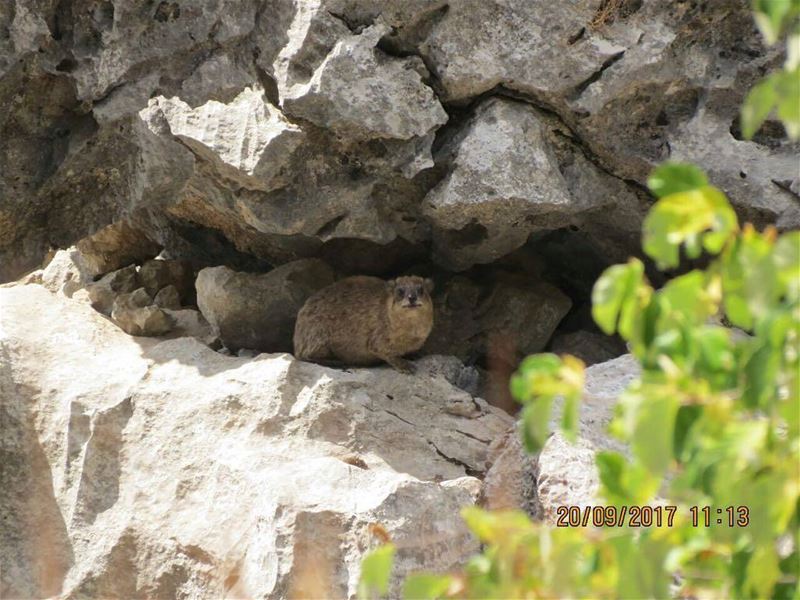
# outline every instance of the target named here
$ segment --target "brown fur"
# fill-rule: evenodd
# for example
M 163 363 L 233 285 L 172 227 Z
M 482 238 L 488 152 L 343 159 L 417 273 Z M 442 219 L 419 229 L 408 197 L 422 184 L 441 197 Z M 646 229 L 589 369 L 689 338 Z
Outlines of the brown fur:
M 336 361 L 353 366 L 375 365 L 383 361 L 404 372 L 412 371 L 412 365 L 401 357 L 422 347 L 433 326 L 433 307 L 430 295 L 433 282 L 417 277 L 401 277 L 388 282 L 375 277 L 355 276 L 346 278 L 322 289 L 309 298 L 298 314 L 294 335 L 295 355 L 298 359 L 324 363 Z M 416 297 L 416 307 L 409 307 L 414 301 Z

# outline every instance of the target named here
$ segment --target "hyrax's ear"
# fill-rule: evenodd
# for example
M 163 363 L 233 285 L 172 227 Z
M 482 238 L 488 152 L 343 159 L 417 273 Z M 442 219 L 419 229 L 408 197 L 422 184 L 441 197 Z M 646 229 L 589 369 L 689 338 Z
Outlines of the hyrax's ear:
M 386 281 L 386 289 L 390 291 L 394 290 L 396 286 L 396 281 L 397 280 L 394 279 Z
M 425 291 L 429 294 L 431 294 L 434 288 L 434 282 L 431 278 L 426 278 L 424 281 L 424 287 Z

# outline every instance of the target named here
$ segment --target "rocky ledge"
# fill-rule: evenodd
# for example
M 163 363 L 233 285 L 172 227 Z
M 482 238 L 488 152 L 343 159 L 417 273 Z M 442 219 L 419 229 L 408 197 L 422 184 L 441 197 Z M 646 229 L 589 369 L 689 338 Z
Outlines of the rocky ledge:
M 3 504 L 3 597 L 219 597 L 353 596 L 362 555 L 374 542 L 369 526 L 380 522 L 400 547 L 398 576 L 419 569 L 448 569 L 461 563 L 478 548 L 459 518 L 459 508 L 478 499 L 490 443 L 511 426 L 512 418 L 456 386 L 464 369 L 456 359 L 429 357 L 419 362 L 419 374 L 407 377 L 388 368 L 340 371 L 300 362 L 285 354 L 262 354 L 251 360 L 221 355 L 190 337 L 171 340 L 131 337 L 84 303 L 52 294 L 38 284 L 0 289 L 0 417 L 2 424 Z
M 513 418 L 475 395 L 478 373 L 454 357 L 428 356 L 417 361 L 417 374 L 404 375 L 387 368 L 337 370 L 298 361 L 288 354 L 260 354 L 251 358 L 225 356 L 190 336 L 173 339 L 130 336 L 85 301 L 32 284 L 0 287 L 0 420 L 2 424 L 2 597 L 15 597 L 353 597 L 362 556 L 377 543 L 372 526 L 383 526 L 399 548 L 394 590 L 404 575 L 416 570 L 445 571 L 460 565 L 479 548 L 459 517 L 459 508 L 477 502 L 490 507 L 520 507 L 538 518 L 550 518 L 558 503 L 591 503 L 598 487 L 592 452 L 611 443 L 602 434 L 621 386 L 635 374 L 635 364 L 627 357 L 589 368 L 581 443 L 571 447 L 556 434 L 538 457 L 526 457 L 520 448 Z

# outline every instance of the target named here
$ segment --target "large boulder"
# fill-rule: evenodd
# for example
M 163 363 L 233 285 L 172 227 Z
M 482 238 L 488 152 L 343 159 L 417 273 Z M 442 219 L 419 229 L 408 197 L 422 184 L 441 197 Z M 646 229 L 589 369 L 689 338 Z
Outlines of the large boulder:
M 310 295 L 334 281 L 334 271 L 323 262 L 315 259 L 304 259 L 284 265 L 265 274 L 240 273 L 223 266 L 203 269 L 198 275 L 196 282 L 198 306 L 225 346 L 234 351 L 243 348 L 274 352 L 291 352 L 293 348 L 292 340 L 297 313 Z
M 402 375 L 388 368 L 339 371 L 296 361 L 286 354 L 262 355 L 253 360 L 222 356 L 190 338 L 163 341 L 128 336 L 89 307 L 32 285 L 0 289 L 0 412 L 2 418 L 3 492 L 0 508 L 4 534 L 0 546 L 2 597 L 296 597 L 302 590 L 316 597 L 354 597 L 362 555 L 375 544 L 370 527 L 381 523 L 399 547 L 392 596 L 399 593 L 399 579 L 414 569 L 454 569 L 479 549 L 457 512 L 477 499 L 490 441 L 510 426 L 510 418 L 448 382 L 437 359 L 425 359 L 417 376 Z
M 638 196 L 618 180 L 604 173 L 588 160 L 570 139 L 568 130 L 555 119 L 525 103 L 509 99 L 492 98 L 476 107 L 471 116 L 442 145 L 435 158 L 450 167 L 447 176 L 426 195 L 422 210 L 433 225 L 434 259 L 448 269 L 463 270 L 477 263 L 489 263 L 521 247 L 533 232 L 558 229 L 569 226 L 586 229 L 600 239 L 609 237 L 600 223 L 607 221 L 602 213 L 615 213 L 614 230 L 621 232 L 638 232 L 641 215 Z

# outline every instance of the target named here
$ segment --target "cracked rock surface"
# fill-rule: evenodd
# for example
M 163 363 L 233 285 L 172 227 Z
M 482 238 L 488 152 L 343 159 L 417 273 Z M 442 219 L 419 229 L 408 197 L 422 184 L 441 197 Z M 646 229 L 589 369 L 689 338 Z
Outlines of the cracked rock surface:
M 0 281 L 12 280 L 37 267 L 50 247 L 92 249 L 96 275 L 125 265 L 125 257 L 150 259 L 159 249 L 200 266 L 273 265 L 322 254 L 330 241 L 368 242 L 388 257 L 399 243 L 444 269 L 461 270 L 498 259 L 538 232 L 577 228 L 606 256 L 626 255 L 637 250 L 636 237 L 648 199 L 641 189 L 652 166 L 669 158 L 697 162 L 731 197 L 744 218 L 786 229 L 800 226 L 796 146 L 783 141 L 780 126 L 768 121 L 753 141 L 742 141 L 736 114 L 746 92 L 765 71 L 781 63 L 780 48 L 766 48 L 756 32 L 746 0 L 717 3 L 625 1 L 608 14 L 599 0 L 555 3 L 543 0 L 420 0 L 412 2 L 361 0 L 206 0 L 139 3 L 132 0 L 10 0 L 0 11 L 0 140 Z
M 510 426 L 512 418 L 449 382 L 463 379 L 456 361 L 432 356 L 420 361 L 417 376 L 405 376 L 386 368 L 339 371 L 297 361 L 282 353 L 247 359 L 219 355 L 191 337 L 166 340 L 130 337 L 84 303 L 56 295 L 37 285 L 0 288 L 0 409 L 4 476 L 16 483 L 5 487 L 1 509 L 5 540 L 0 548 L 3 597 L 295 597 L 304 590 L 313 597 L 354 596 L 361 555 L 373 544 L 369 524 L 382 523 L 399 547 L 396 577 L 418 569 L 448 569 L 460 564 L 479 547 L 459 517 L 459 508 L 477 500 L 490 442 Z

